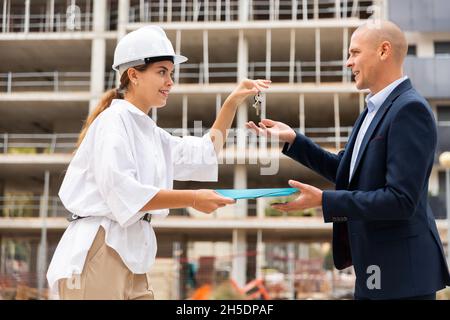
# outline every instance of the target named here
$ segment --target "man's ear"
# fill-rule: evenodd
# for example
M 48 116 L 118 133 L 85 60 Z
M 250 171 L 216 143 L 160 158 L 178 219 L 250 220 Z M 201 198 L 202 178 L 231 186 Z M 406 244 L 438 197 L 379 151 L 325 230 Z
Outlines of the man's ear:
M 380 59 L 384 61 L 385 60 L 391 55 L 392 51 L 392 47 L 390 42 L 388 41 L 383 41 L 380 46 L 379 49 L 379 51 Z

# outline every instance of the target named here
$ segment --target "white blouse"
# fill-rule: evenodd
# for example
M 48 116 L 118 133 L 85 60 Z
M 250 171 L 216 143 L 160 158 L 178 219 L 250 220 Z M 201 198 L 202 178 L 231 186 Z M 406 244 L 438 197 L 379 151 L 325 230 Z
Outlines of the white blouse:
M 123 99 L 115 99 L 108 108 L 99 115 L 90 126 L 84 139 L 74 156 L 69 166 L 59 192 L 63 204 L 70 213 L 84 217 L 89 217 L 71 222 L 61 239 L 52 258 L 47 274 L 51 296 L 58 299 L 58 279 L 69 278 L 74 274 L 81 274 L 88 251 L 100 226 L 104 227 L 106 234 L 105 238 L 107 245 L 116 250 L 127 267 L 134 273 L 140 274 L 148 272 L 155 260 L 157 248 L 156 239 L 152 226 L 148 222 L 140 220 L 146 212 L 138 211 L 162 189 L 173 189 L 173 180 L 217 181 L 218 175 L 218 166 L 217 157 L 209 133 L 201 137 L 175 137 L 157 126 L 150 117 L 132 104 Z M 170 213 L 168 209 L 149 211 L 153 217 L 165 217 Z

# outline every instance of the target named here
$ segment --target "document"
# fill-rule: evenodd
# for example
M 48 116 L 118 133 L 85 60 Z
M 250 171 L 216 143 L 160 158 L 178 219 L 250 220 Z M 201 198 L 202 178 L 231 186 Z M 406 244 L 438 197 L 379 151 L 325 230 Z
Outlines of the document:
M 288 196 L 300 191 L 295 188 L 262 188 L 260 189 L 216 189 L 215 191 L 221 195 L 225 197 L 232 198 L 236 200 L 239 199 L 254 199 L 262 197 L 275 197 Z

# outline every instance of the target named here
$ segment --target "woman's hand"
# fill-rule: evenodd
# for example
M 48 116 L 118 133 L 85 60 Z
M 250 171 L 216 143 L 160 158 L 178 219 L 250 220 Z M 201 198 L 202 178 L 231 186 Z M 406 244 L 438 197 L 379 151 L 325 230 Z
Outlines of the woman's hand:
M 229 204 L 234 204 L 236 201 L 233 199 L 224 197 L 212 190 L 201 189 L 194 191 L 194 198 L 192 206 L 195 209 L 205 213 L 211 213 L 219 208 Z
M 275 121 L 268 119 L 264 119 L 259 122 L 259 127 L 252 121 L 246 123 L 246 127 L 254 132 L 258 135 L 267 137 L 271 137 L 287 143 L 292 144 L 296 136 L 295 132 L 292 128 L 285 124 L 281 122 Z
M 242 103 L 248 96 L 255 95 L 259 92 L 263 91 L 265 89 L 269 88 L 270 80 L 260 79 L 255 80 L 247 79 L 243 79 L 239 84 L 237 88 L 230 94 L 229 98 L 234 100 L 235 104 L 238 105 Z

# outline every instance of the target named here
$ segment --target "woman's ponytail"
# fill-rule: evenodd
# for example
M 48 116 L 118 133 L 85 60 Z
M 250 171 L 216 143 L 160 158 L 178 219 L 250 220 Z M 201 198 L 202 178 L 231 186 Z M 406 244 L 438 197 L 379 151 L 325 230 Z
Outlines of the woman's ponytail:
M 87 131 L 89 127 L 99 114 L 109 107 L 113 99 L 124 99 L 124 95 L 128 88 L 130 81 L 127 72 L 123 72 L 120 79 L 120 84 L 119 88 L 109 90 L 105 92 L 100 101 L 94 110 L 87 118 L 83 126 L 78 138 L 77 144 L 77 148 L 78 148 L 86 135 Z M 150 64 L 146 64 L 133 67 L 135 69 L 142 72 L 146 70 Z
M 79 147 L 85 136 L 89 127 L 99 114 L 109 107 L 113 99 L 123 99 L 123 96 L 119 89 L 113 89 L 106 91 L 93 111 L 87 118 L 83 125 L 82 129 L 79 135 L 77 143 L 77 148 Z

